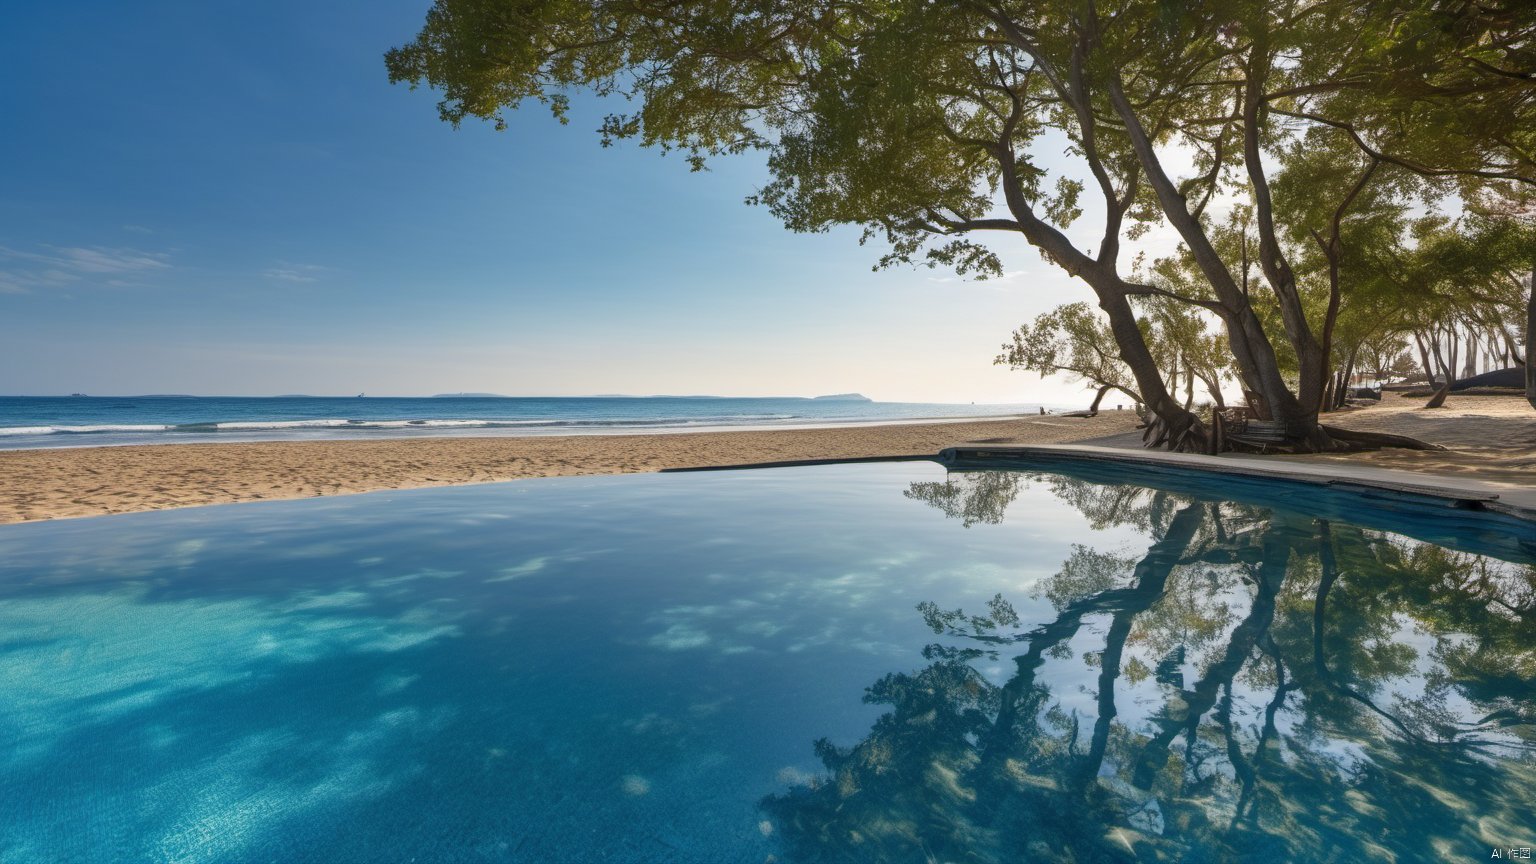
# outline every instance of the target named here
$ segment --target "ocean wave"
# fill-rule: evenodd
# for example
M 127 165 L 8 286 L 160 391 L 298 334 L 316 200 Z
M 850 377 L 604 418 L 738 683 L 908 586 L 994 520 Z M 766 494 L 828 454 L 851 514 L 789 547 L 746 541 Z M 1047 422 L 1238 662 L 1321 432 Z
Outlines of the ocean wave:
M 224 422 L 209 424 L 187 424 L 176 428 L 186 431 L 200 431 L 204 428 L 237 431 L 345 427 L 351 425 L 362 425 L 363 421 L 354 421 L 343 419 L 311 419 L 303 420 L 259 422 Z
M 633 418 L 611 419 L 451 419 L 358 420 L 339 418 L 327 418 L 292 420 L 211 422 L 180 424 L 114 424 L 69 426 L 65 425 L 0 427 L 0 436 L 40 436 L 58 434 L 151 433 L 212 434 L 235 432 L 272 432 L 312 430 L 389 430 L 475 428 L 608 428 L 687 427 L 742 424 L 802 419 L 796 414 L 732 414 L 700 417 Z
M 159 424 L 139 424 L 127 425 L 117 424 L 113 425 L 48 426 L 0 427 L 0 436 L 40 435 L 53 434 L 75 434 L 153 432 L 168 431 L 176 427 Z

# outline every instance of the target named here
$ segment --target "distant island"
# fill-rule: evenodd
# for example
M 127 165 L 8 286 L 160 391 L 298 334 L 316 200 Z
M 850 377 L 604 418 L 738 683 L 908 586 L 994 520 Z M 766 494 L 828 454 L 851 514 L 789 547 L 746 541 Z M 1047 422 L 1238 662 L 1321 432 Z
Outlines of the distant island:
M 501 394 L 480 392 L 462 392 L 460 393 L 454 393 L 434 394 L 433 398 L 511 398 Z
M 836 394 L 811 397 L 817 401 L 847 401 L 870 402 L 875 401 L 859 393 L 846 393 L 844 394 Z

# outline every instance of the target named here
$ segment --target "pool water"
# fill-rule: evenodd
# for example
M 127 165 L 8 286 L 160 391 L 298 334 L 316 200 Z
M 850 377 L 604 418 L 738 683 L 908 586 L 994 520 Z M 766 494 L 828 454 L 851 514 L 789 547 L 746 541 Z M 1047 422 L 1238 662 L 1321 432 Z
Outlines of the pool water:
M 0 861 L 488 861 L 585 862 L 1489 860 L 1492 850 L 1536 846 L 1536 535 L 1529 523 L 1331 494 L 1283 495 L 1270 488 L 1144 471 L 1121 480 L 1075 465 L 960 472 L 917 462 L 692 474 L 571 478 L 185 510 L 0 527 Z

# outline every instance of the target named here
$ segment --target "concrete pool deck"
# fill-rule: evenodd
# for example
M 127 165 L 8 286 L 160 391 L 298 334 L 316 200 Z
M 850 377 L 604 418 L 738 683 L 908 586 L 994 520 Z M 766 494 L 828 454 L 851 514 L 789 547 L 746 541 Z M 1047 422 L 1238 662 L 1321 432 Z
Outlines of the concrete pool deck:
M 1444 499 L 1448 505 L 1460 509 L 1487 510 L 1536 521 L 1536 488 L 1518 483 L 1381 468 L 1335 461 L 1306 462 L 1240 454 L 1208 455 L 1187 454 L 1087 445 L 1049 445 L 1015 446 L 974 444 L 945 448 L 939 455 L 940 462 L 951 467 L 1003 465 L 1012 460 L 1080 460 L 1101 465 L 1116 463 L 1131 466 L 1173 468 L 1219 474 L 1290 481 L 1342 490 L 1376 490 Z

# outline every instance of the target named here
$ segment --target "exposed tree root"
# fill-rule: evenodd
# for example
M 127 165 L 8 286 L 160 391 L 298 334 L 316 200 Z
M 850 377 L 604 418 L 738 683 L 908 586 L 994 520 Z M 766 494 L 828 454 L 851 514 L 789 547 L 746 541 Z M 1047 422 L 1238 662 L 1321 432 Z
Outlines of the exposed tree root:
M 1239 452 L 1289 454 L 1368 451 L 1386 448 L 1395 448 L 1428 451 L 1445 451 L 1445 447 L 1408 436 L 1346 429 L 1319 424 L 1314 433 L 1306 438 L 1257 443 L 1229 434 L 1219 419 L 1212 428 L 1195 419 L 1178 427 L 1153 414 L 1148 417 L 1143 434 L 1143 444 L 1149 449 L 1166 449 L 1176 452 L 1215 454 L 1219 452 Z
M 1353 449 L 1397 448 L 1427 451 L 1446 451 L 1446 447 L 1411 437 L 1396 434 L 1345 429 L 1324 425 L 1320 426 L 1332 439 L 1354 445 Z
M 1216 453 L 1212 446 L 1214 439 L 1204 424 L 1190 415 L 1189 420 L 1181 426 L 1175 426 L 1163 418 L 1154 414 L 1149 415 L 1143 437 L 1144 446 L 1149 449 L 1159 449 L 1164 448 L 1177 452 Z

